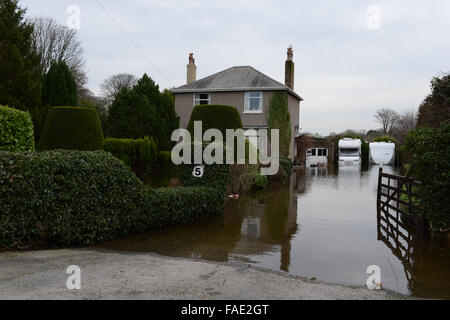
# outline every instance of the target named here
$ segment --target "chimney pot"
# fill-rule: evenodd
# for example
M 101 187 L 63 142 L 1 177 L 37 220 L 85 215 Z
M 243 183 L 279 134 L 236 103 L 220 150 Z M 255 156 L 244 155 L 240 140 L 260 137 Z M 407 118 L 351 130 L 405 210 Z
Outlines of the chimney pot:
M 186 83 L 188 84 L 192 82 L 196 81 L 196 70 L 197 68 L 195 64 L 195 60 L 193 56 L 193 53 L 189 53 L 189 62 L 187 65 L 187 81 Z
M 293 50 L 291 45 L 287 49 L 287 59 L 285 63 L 285 85 L 291 89 L 294 90 L 294 69 L 293 54 Z

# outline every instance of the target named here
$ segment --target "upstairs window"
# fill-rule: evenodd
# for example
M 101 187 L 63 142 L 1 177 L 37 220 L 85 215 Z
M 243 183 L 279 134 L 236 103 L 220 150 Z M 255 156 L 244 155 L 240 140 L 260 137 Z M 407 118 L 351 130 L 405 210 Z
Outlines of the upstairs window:
M 207 93 L 197 93 L 199 94 L 194 94 L 194 106 L 197 105 L 204 105 L 211 104 L 211 94 Z
M 245 113 L 262 113 L 263 97 L 262 92 L 258 91 L 251 91 L 245 93 L 245 97 L 244 110 Z

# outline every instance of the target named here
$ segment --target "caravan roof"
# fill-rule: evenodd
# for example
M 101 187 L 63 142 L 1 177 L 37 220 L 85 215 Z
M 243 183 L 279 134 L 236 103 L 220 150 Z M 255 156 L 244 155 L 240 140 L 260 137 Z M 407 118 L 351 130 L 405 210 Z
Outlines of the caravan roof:
M 344 138 L 340 140 L 339 139 L 338 147 L 341 148 L 360 148 L 362 143 L 360 139 Z

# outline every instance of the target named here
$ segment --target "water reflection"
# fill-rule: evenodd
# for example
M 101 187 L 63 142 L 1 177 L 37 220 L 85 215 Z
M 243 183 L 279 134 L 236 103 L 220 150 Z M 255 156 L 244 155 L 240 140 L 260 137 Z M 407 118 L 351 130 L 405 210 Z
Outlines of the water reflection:
M 450 277 L 447 275 L 450 270 L 450 254 L 449 250 L 432 243 L 421 234 L 419 230 L 415 227 L 413 222 L 399 214 L 399 221 L 393 212 L 387 212 L 381 211 L 377 221 L 377 232 L 378 240 L 383 242 L 399 260 L 402 263 L 409 290 L 414 295 L 420 297 L 433 297 L 450 298 Z
M 358 166 L 346 166 L 322 168 L 308 168 L 294 172 L 288 184 L 271 185 L 267 191 L 227 202 L 224 214 L 207 220 L 150 232 L 100 244 L 99 247 L 121 250 L 154 252 L 164 255 L 222 261 L 241 261 L 276 270 L 281 270 L 297 275 L 316 278 L 322 281 L 363 286 L 368 276 L 365 269 L 370 265 L 375 264 L 381 267 L 383 287 L 407 294 L 411 293 L 418 296 L 450 297 L 450 272 L 448 249 L 424 245 L 422 261 L 415 258 L 411 266 L 406 267 L 406 263 L 391 246 L 381 240 L 377 231 L 376 198 L 378 175 L 378 166 L 364 167 Z M 395 168 L 384 166 L 384 173 L 398 173 Z M 404 271 L 412 268 L 411 277 Z

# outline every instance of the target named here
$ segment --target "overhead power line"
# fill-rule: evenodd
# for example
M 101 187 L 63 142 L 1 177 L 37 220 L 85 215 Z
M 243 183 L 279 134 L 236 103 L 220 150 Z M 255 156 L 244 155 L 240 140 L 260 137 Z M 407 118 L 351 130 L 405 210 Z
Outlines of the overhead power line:
M 173 86 L 172 82 L 169 79 L 151 60 L 149 57 L 138 45 L 127 33 L 114 18 L 108 10 L 101 4 L 99 0 L 95 0 L 98 5 L 105 13 L 122 33 L 132 44 L 143 56 L 152 66 L 155 70 L 165 78 L 171 87 L 172 86 Z

